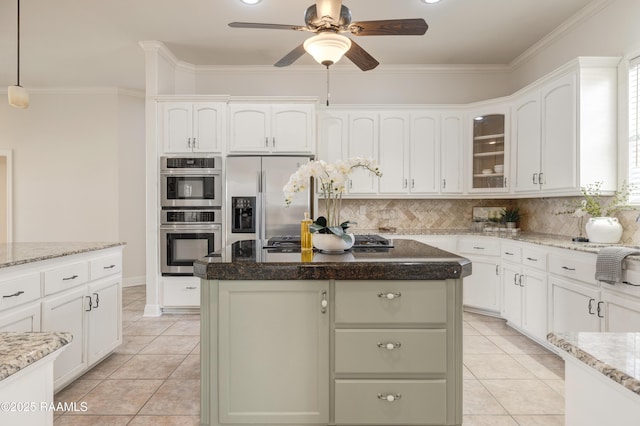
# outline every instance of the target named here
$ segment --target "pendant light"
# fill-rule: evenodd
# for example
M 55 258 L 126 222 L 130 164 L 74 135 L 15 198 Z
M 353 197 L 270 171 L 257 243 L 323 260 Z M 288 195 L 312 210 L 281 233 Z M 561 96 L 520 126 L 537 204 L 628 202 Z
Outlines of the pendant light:
M 11 106 L 24 109 L 29 107 L 29 94 L 20 84 L 20 0 L 17 0 L 17 84 L 8 87 L 8 101 Z

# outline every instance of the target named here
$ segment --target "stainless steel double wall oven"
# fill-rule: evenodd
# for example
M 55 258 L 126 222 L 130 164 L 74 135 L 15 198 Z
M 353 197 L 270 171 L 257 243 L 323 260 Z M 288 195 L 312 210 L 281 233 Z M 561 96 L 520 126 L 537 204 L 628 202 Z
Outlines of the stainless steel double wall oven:
M 222 158 L 215 156 L 168 156 L 161 158 L 160 170 L 161 202 L 160 239 L 161 271 L 162 275 L 193 275 L 193 261 L 221 248 L 222 234 Z

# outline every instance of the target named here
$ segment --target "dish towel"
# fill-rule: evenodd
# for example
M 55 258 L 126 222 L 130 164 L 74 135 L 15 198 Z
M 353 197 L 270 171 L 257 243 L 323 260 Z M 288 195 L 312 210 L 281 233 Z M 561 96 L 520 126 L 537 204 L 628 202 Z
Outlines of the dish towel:
M 627 255 L 640 254 L 640 250 L 635 248 L 621 247 L 605 247 L 600 250 L 597 257 L 595 280 L 602 281 L 610 284 L 614 284 L 621 281 L 622 275 L 622 262 Z

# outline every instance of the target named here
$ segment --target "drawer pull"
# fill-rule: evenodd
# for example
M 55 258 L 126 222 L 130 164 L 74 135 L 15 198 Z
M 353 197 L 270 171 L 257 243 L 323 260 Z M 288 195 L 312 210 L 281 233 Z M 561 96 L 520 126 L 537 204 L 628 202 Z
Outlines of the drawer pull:
M 187 286 L 186 289 L 189 290 L 194 290 L 198 287 L 194 286 Z
M 504 254 L 509 256 L 513 256 L 515 254 L 510 252 L 505 252 Z
M 377 398 L 381 400 L 389 402 L 393 402 L 399 399 L 401 399 L 401 394 L 397 393 L 395 394 L 389 394 L 385 395 L 381 394 L 377 394 Z
M 640 286 L 640 284 L 636 284 L 626 281 L 622 281 L 622 283 L 627 285 L 634 286 L 638 286 L 636 287 Z
M 321 296 L 322 294 L 321 307 L 321 312 L 322 314 L 326 314 L 328 305 L 327 295 L 327 291 L 323 290 Z
M 89 312 L 91 311 L 93 306 L 92 304 L 92 300 L 91 296 L 85 296 L 88 300 L 88 309 L 85 309 L 85 312 Z
M 601 301 L 597 303 L 597 316 L 600 318 L 604 318 L 603 314 L 602 316 L 601 313 L 601 304 L 605 303 Z
M 538 260 L 539 259 L 528 257 L 527 256 L 527 260 L 534 262 L 537 262 Z
M 93 293 L 93 296 L 94 294 L 96 298 L 95 301 L 96 302 L 94 308 L 99 308 L 99 294 L 97 293 Z
M 594 315 L 594 312 L 592 310 L 592 303 L 596 300 L 592 298 L 590 300 L 589 298 L 588 308 L 588 312 L 590 315 Z
M 62 280 L 73 280 L 79 277 L 77 276 L 79 275 L 71 275 L 73 276 L 67 277 L 62 278 Z
M 108 266 L 104 266 L 103 269 L 112 269 L 116 267 L 116 265 L 114 264 L 112 264 Z
M 20 296 L 22 294 L 24 294 L 24 291 L 19 291 L 15 293 L 10 295 L 3 295 L 3 298 L 8 298 Z
M 574 271 L 577 269 L 565 266 L 562 266 L 562 270 L 563 269 L 570 271 Z
M 486 248 L 478 246 L 473 246 L 473 249 L 482 250 L 483 250 Z
M 378 342 L 377 345 L 379 348 L 383 348 L 389 350 L 393 350 L 401 347 L 401 343 L 400 342 L 392 343 L 393 342 L 384 343 Z
M 401 293 L 399 292 L 394 293 L 390 292 L 388 293 L 379 293 L 376 295 L 380 298 L 385 298 L 389 300 L 392 300 L 401 297 Z

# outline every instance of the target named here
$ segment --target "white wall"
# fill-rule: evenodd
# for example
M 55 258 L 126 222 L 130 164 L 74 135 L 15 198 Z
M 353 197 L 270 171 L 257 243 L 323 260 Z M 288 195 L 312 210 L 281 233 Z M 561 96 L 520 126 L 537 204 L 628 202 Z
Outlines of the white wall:
M 12 109 L 6 102 L 0 102 L 0 149 L 13 149 L 13 197 L 14 201 L 13 228 L 14 242 L 63 241 L 124 241 L 129 244 L 125 249 L 125 276 L 144 278 L 144 262 L 139 261 L 140 251 L 144 249 L 144 197 L 135 204 L 135 197 L 144 192 L 144 180 L 139 177 L 144 168 L 144 156 L 137 151 L 144 151 L 144 99 L 121 95 L 115 88 L 93 91 L 84 90 L 73 93 L 31 93 L 31 106 L 25 110 Z M 126 211 L 128 206 L 139 211 L 132 214 Z
M 606 0 L 594 2 L 598 6 L 582 19 L 578 21 L 567 31 L 559 32 L 559 36 L 539 44 L 524 55 L 514 64 L 514 68 L 510 75 L 510 91 L 513 92 L 532 82 L 578 56 L 623 56 L 628 53 L 640 49 L 640 0 Z
M 330 85 L 331 103 L 336 104 L 461 104 L 499 97 L 509 94 L 508 77 L 505 67 L 443 67 L 439 66 L 399 68 L 381 65 L 373 71 L 363 72 L 354 67 L 333 67 L 330 71 Z M 323 104 L 326 100 L 327 86 L 327 77 L 326 70 L 320 66 L 285 69 L 272 67 L 236 67 L 196 68 L 195 94 L 226 94 L 234 96 L 308 96 L 317 97 Z

